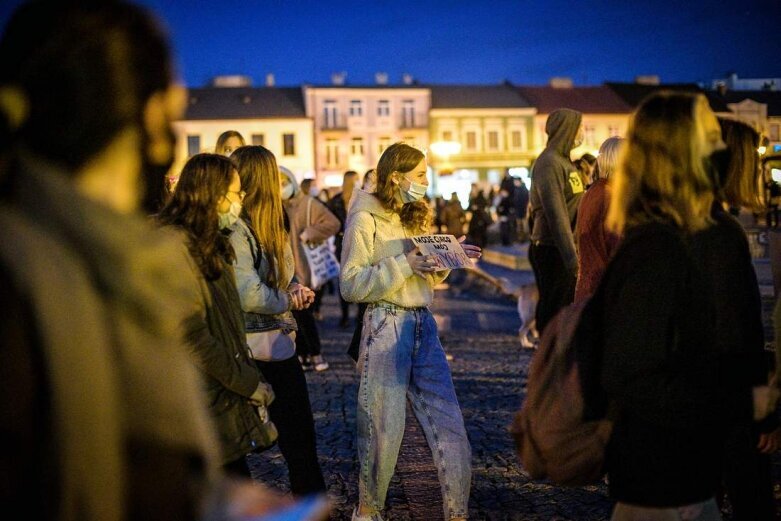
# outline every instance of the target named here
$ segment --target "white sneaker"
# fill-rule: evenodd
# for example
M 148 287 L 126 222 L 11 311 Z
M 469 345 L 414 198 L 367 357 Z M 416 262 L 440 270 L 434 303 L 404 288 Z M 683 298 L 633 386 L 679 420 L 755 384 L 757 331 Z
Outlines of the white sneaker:
M 353 510 L 351 520 L 354 521 L 383 521 L 383 519 L 379 513 L 375 513 L 367 515 L 358 515 L 359 507 L 356 506 Z
M 311 363 L 314 367 L 315 370 L 319 372 L 327 370 L 329 368 L 329 364 L 323 359 L 322 355 L 316 355 L 311 358 Z

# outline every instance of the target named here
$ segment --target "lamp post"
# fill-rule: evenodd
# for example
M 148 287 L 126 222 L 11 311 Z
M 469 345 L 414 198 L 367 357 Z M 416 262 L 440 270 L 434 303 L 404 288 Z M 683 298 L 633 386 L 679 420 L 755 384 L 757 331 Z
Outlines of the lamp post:
M 461 150 L 461 144 L 456 141 L 440 141 L 431 143 L 429 147 L 433 155 L 435 160 L 432 165 L 432 190 L 435 195 L 438 191 L 438 182 L 439 173 L 448 162 L 450 156 L 459 154 Z

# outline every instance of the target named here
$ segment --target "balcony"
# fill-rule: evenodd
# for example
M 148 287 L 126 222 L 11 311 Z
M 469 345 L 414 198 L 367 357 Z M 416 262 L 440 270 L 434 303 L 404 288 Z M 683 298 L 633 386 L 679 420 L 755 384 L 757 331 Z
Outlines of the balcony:
M 335 132 L 342 132 L 348 130 L 348 125 L 347 118 L 343 116 L 338 116 L 334 118 L 324 118 L 319 121 L 319 127 L 321 131 L 326 132 L 330 131 Z

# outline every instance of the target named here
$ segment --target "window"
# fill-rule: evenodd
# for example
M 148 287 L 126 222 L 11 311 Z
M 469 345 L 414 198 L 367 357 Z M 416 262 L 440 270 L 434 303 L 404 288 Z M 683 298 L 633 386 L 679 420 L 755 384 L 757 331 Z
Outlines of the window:
M 352 138 L 351 149 L 351 155 L 356 156 L 364 156 L 364 151 L 363 138 L 356 137 Z
M 334 139 L 327 139 L 326 142 L 326 166 L 332 168 L 337 167 L 339 163 L 338 150 L 338 141 Z
M 779 131 L 780 129 L 780 125 L 778 124 L 773 124 L 769 125 L 769 140 L 775 142 L 781 140 L 781 136 Z
M 466 149 L 472 151 L 477 150 L 477 136 L 475 131 L 468 131 L 465 133 L 466 141 Z
M 390 146 L 391 142 L 391 138 L 389 137 L 380 137 L 379 140 L 378 148 L 379 154 L 381 154 Z
M 608 127 L 608 131 L 609 137 L 618 137 L 620 134 L 620 130 L 618 126 L 614 125 L 609 125 Z
M 413 128 L 415 125 L 415 116 L 414 101 L 410 100 L 404 100 L 402 108 L 402 128 Z
M 487 142 L 488 142 L 487 146 L 489 150 L 499 150 L 499 136 L 497 131 L 487 131 Z
M 291 156 L 295 155 L 295 135 L 291 133 L 283 134 L 283 155 L 287 156 Z
M 592 147 L 596 146 L 596 134 L 595 129 L 593 125 L 584 125 L 584 141 L 585 145 Z
M 442 134 L 442 140 L 445 141 L 452 141 L 453 139 L 453 132 L 448 130 L 449 131 L 443 131 Z
M 200 135 L 188 135 L 187 140 L 188 156 L 192 156 L 200 153 Z
M 522 130 L 512 130 L 510 135 L 511 139 L 511 148 L 514 150 L 521 150 L 524 148 Z
M 335 101 L 331 100 L 326 100 L 324 103 L 324 128 L 337 128 L 337 109 Z
M 257 146 L 265 146 L 265 138 L 264 134 L 252 134 L 251 137 L 251 141 L 252 145 Z
M 351 100 L 350 104 L 349 113 L 350 116 L 357 117 L 362 116 L 362 100 Z
M 388 100 L 379 100 L 378 102 L 378 106 L 377 115 L 382 117 L 383 116 L 389 116 L 390 114 L 390 105 Z

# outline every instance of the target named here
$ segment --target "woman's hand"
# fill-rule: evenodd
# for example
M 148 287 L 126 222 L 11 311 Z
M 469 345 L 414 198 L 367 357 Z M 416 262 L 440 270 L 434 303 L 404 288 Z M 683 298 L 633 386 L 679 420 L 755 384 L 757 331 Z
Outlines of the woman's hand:
M 759 441 L 757 447 L 762 454 L 771 454 L 780 449 L 781 447 L 781 427 L 772 432 L 760 434 Z
M 418 247 L 417 247 L 406 254 L 406 258 L 413 272 L 423 278 L 428 273 L 434 272 L 437 265 L 432 256 L 422 256 Z
M 293 310 L 302 310 L 308 308 L 314 301 L 314 292 L 309 288 L 297 283 L 289 285 L 288 291 L 290 295 Z
M 458 238 L 458 241 L 461 245 L 464 251 L 470 259 L 479 259 L 482 255 L 481 248 L 477 246 L 465 243 L 466 236 L 462 236 Z

